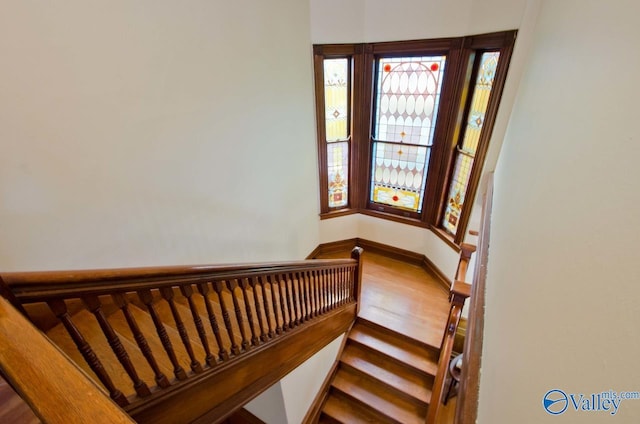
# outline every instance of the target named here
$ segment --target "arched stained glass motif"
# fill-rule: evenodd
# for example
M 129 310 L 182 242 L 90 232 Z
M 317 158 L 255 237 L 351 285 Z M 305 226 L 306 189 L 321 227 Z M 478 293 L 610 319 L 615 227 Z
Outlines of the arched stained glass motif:
M 404 209 L 414 212 L 421 212 L 431 147 L 433 143 L 446 60 L 446 56 L 423 56 L 419 57 L 401 57 L 379 58 L 377 65 L 377 83 L 371 182 L 371 201 Z
M 443 228 L 454 236 L 456 233 L 459 220 L 465 200 L 468 185 L 480 137 L 499 59 L 499 52 L 484 52 L 481 58 L 463 138 L 458 147 L 453 174 L 450 184 L 442 222 Z

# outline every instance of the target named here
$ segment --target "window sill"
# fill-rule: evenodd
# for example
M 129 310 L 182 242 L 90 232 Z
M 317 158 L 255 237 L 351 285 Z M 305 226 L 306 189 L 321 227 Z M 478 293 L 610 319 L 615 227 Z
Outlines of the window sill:
M 323 213 L 320 214 L 320 219 L 322 220 L 339 217 L 358 213 L 359 211 L 357 209 L 347 208 L 343 208 L 345 209 L 341 209 L 327 212 Z
M 431 225 L 430 229 L 432 232 L 447 244 L 458 253 L 461 251 L 461 247 L 457 244 L 455 242 L 453 236 L 452 236 L 445 231 L 440 228 L 435 227 Z

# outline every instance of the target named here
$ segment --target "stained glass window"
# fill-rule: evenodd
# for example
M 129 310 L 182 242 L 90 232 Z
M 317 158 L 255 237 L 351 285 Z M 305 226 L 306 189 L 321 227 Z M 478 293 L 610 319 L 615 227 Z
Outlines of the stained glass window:
M 455 236 L 462 210 L 480 136 L 482 129 L 499 58 L 499 52 L 487 52 L 482 54 L 466 123 L 463 139 L 457 150 L 453 175 L 448 192 L 448 196 L 442 223 L 443 228 Z
M 340 208 L 348 205 L 349 135 L 349 107 L 349 60 L 346 58 L 324 59 L 324 88 L 325 110 L 325 123 L 327 147 L 328 203 L 329 208 Z
M 446 60 L 446 56 L 431 56 L 429 57 L 404 57 L 382 58 L 377 61 L 377 82 L 371 182 L 371 201 L 421 213 L 430 151 L 434 135 Z

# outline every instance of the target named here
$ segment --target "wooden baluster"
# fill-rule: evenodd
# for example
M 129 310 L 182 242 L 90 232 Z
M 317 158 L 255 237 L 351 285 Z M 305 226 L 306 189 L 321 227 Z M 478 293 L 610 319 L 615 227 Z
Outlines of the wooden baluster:
M 309 288 L 309 297 L 310 313 L 310 317 L 313 318 L 316 316 L 315 293 L 314 280 L 314 275 L 313 271 L 307 271 L 307 276 Z
M 348 300 L 348 268 L 344 267 L 346 268 L 342 268 L 341 276 L 342 280 L 342 290 L 341 294 L 342 298 L 342 304 L 346 304 Z
M 164 287 L 159 289 L 162 296 L 167 302 L 169 306 L 180 337 L 190 359 L 190 366 L 193 372 L 198 373 L 204 372 L 202 366 L 196 358 L 186 329 L 175 304 L 174 299 L 173 287 Z
M 301 273 L 297 272 L 293 274 L 294 283 L 294 287 L 297 288 L 296 292 L 296 296 L 300 318 L 299 319 L 300 324 L 305 321 L 306 310 L 304 302 L 303 283 L 301 276 Z
M 312 318 L 312 311 L 310 301 L 310 279 L 307 271 L 303 271 L 301 274 L 301 278 L 300 280 L 303 286 L 303 290 L 305 307 L 305 321 L 306 321 Z
M 317 269 L 313 271 L 314 279 L 314 286 L 316 306 L 315 311 L 315 315 L 317 316 L 321 314 L 321 306 L 322 308 L 321 299 L 321 292 L 320 273 Z
M 285 276 L 285 280 L 289 299 L 290 303 L 291 319 L 290 326 L 294 327 L 299 324 L 298 311 L 296 303 L 295 295 L 296 295 L 295 291 L 293 275 L 289 274 Z
M 284 318 L 284 314 L 282 313 L 281 304 L 278 300 L 279 298 L 279 287 L 276 283 L 277 276 L 271 275 L 267 277 L 270 284 L 272 297 L 272 301 L 275 320 L 276 327 L 275 330 L 276 334 L 278 335 L 282 334 L 283 330 Z M 282 321 L 279 322 L 278 315 L 279 310 L 282 315 Z
M 200 317 L 197 307 L 193 298 L 193 290 L 191 285 L 181 285 L 180 288 L 181 292 L 187 299 L 196 329 L 206 354 L 205 359 L 206 363 L 211 367 L 216 366 L 216 361 L 210 350 L 210 349 L 205 330 Z
M 248 278 L 243 278 L 241 288 L 242 288 L 243 296 L 248 323 L 250 329 L 251 335 L 251 342 L 254 346 L 258 346 L 260 344 L 260 340 L 256 332 L 254 327 L 256 323 L 254 322 L 253 315 L 250 302 L 248 296 L 248 288 L 250 284 Z
M 213 286 L 215 291 L 218 296 L 221 308 L 224 323 L 230 340 L 231 346 L 231 352 L 234 356 L 240 354 L 240 347 L 237 345 L 227 306 L 223 298 L 223 290 L 226 285 L 225 281 L 214 281 Z M 231 293 L 232 298 L 234 293 Z
M 121 310 L 131 330 L 137 344 L 153 371 L 154 372 L 156 384 L 160 387 L 165 388 L 170 386 L 170 382 L 160 369 L 146 340 L 128 307 L 128 302 L 123 294 L 114 294 L 112 297 L 115 303 Z
M 337 302 L 337 306 L 338 306 L 342 305 L 343 301 L 342 291 L 343 287 L 342 274 L 342 269 L 341 267 L 335 270 L 336 276 L 337 289 L 336 290 Z
M 331 310 L 335 308 L 336 301 L 335 278 L 335 270 L 331 269 L 327 270 L 329 277 L 329 299 L 330 297 L 329 305 L 329 309 Z
M 275 335 L 275 329 L 277 326 L 277 322 L 272 326 L 271 324 L 269 306 L 269 297 L 266 289 L 268 281 L 268 276 L 259 277 L 259 283 L 261 288 L 266 321 L 267 325 L 267 336 L 272 339 Z M 275 317 L 275 305 L 272 305 L 272 309 Z
M 287 286 L 288 286 L 286 273 L 279 276 L 280 293 L 282 301 L 283 309 L 286 313 L 286 318 L 283 327 L 285 330 L 289 328 L 293 328 L 294 324 L 293 319 L 293 315 L 290 308 L 291 308 L 290 299 L 288 293 Z
M 136 392 L 141 397 L 150 396 L 151 392 L 145 382 L 141 380 L 136 371 L 136 370 L 118 336 L 108 321 L 106 316 L 103 311 L 101 303 L 97 296 L 84 296 L 82 299 L 87 308 L 95 317 L 112 350 L 128 375 L 132 381 Z
M 329 310 L 329 294 L 328 273 L 326 269 L 325 269 L 323 270 L 322 271 L 322 283 L 323 289 L 322 287 L 323 299 L 323 307 L 322 312 L 325 313 Z
M 218 355 L 219 359 L 222 361 L 228 360 L 229 356 L 228 352 L 224 348 L 224 347 L 220 331 L 211 302 L 208 296 L 209 292 L 209 287 L 207 283 L 198 283 L 197 285 L 199 293 L 203 296 L 207 313 L 209 320 L 211 326 L 219 348 Z
M 129 402 L 122 392 L 116 388 L 101 362 L 93 350 L 72 321 L 64 301 L 59 299 L 46 302 L 54 314 L 61 321 L 87 363 L 108 391 L 111 398 L 121 407 L 127 406 Z
M 235 311 L 236 317 L 237 322 L 240 330 L 242 341 L 241 345 L 244 350 L 248 350 L 250 347 L 250 342 L 247 336 L 243 321 L 243 317 L 241 313 L 241 309 L 234 289 L 240 286 L 236 279 L 229 282 L 229 288 L 231 293 Z
M 186 379 L 187 375 L 185 371 L 181 366 L 178 361 L 169 337 L 163 324 L 153 304 L 153 297 L 149 289 L 142 289 L 137 291 L 138 296 L 143 303 L 147 308 L 156 329 L 156 331 L 167 354 L 174 368 L 174 374 L 178 380 L 182 380 Z
M 263 309 L 260 305 L 260 297 L 257 292 L 257 289 L 259 285 L 258 278 L 260 277 L 251 277 L 250 282 L 253 292 L 254 301 L 255 305 L 258 324 L 261 333 L 259 338 L 264 342 L 268 340 L 268 327 L 265 331 L 264 323 L 262 319 L 262 309 Z M 266 305 L 265 307 L 265 315 L 268 325 L 268 317 L 266 314 Z M 263 292 L 265 287 L 260 287 Z

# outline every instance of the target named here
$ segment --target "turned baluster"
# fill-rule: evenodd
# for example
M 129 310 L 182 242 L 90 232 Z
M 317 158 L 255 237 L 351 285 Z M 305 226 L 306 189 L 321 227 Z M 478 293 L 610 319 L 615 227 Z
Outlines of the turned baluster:
M 268 327 L 265 331 L 264 323 L 262 319 L 262 308 L 260 304 L 261 302 L 257 290 L 260 283 L 257 281 L 259 277 L 251 277 L 250 282 L 252 288 L 258 324 L 260 331 L 260 339 L 264 342 L 268 340 Z M 265 306 L 265 316 L 268 321 L 268 317 L 266 314 L 266 303 Z M 263 292 L 265 287 L 260 287 Z
M 314 311 L 316 317 L 317 316 L 321 314 L 321 294 L 320 279 L 320 275 L 318 270 L 314 270 L 313 273 L 314 286 L 315 302 L 315 307 Z
M 180 337 L 190 359 L 190 366 L 193 372 L 197 373 L 201 373 L 203 370 L 202 366 L 196 358 L 185 326 L 180 316 L 174 301 L 174 293 L 172 287 L 164 287 L 159 289 L 162 296 L 167 302 L 169 306 Z
M 256 308 L 256 318 L 258 326 L 258 330 L 261 332 L 259 336 L 261 341 L 266 342 L 268 338 L 267 333 L 264 329 L 264 324 L 262 321 L 262 317 L 260 305 L 260 300 L 258 296 L 255 277 L 251 277 L 250 279 L 246 279 L 250 286 L 253 293 L 253 302 Z
M 293 275 L 289 274 L 285 276 L 285 280 L 289 302 L 290 302 L 290 307 L 291 315 L 290 326 L 293 327 L 297 326 L 299 323 L 298 315 L 298 311 L 295 298 L 295 291 Z
M 197 285 L 199 293 L 203 296 L 207 313 L 209 320 L 211 326 L 219 348 L 218 356 L 221 361 L 227 360 L 229 356 L 228 352 L 224 348 L 224 347 L 220 331 L 211 302 L 208 296 L 209 292 L 209 287 L 207 283 L 199 283 Z
M 134 388 L 138 396 L 144 397 L 150 395 L 151 393 L 147 385 L 139 377 L 136 370 L 118 336 L 108 321 L 106 316 L 103 311 L 100 301 L 97 296 L 84 296 L 82 299 L 87 308 L 95 317 L 112 350 L 123 367 L 133 382 Z
M 237 344 L 235 338 L 235 334 L 232 326 L 230 317 L 226 303 L 223 298 L 223 290 L 226 286 L 226 283 L 223 281 L 216 281 L 212 284 L 217 295 L 219 300 L 224 323 L 228 334 L 231 345 L 231 353 L 237 356 L 240 352 L 240 348 Z M 232 298 L 234 293 L 231 293 Z
M 286 282 L 286 275 L 283 274 L 278 276 L 278 281 L 280 297 L 281 301 L 280 303 L 282 308 L 283 314 L 283 330 L 287 331 L 288 329 L 293 327 L 293 323 L 289 309 L 290 306 L 287 295 Z
M 241 287 L 243 295 L 249 328 L 251 333 L 251 343 L 255 346 L 260 345 L 260 340 L 257 335 L 254 327 L 256 323 L 254 322 L 253 315 L 250 302 L 249 303 L 248 292 L 249 282 L 247 278 L 242 279 Z
M 88 365 L 108 391 L 111 398 L 121 407 L 127 406 L 129 402 L 121 391 L 116 388 L 101 362 L 89 344 L 82 335 L 79 330 L 72 321 L 67 309 L 66 305 L 63 300 L 57 299 L 55 300 L 47 301 L 47 303 L 54 314 L 61 321 Z
M 229 287 L 234 306 L 236 318 L 240 330 L 242 341 L 241 345 L 244 350 L 248 350 L 250 346 L 250 341 L 247 336 L 245 327 L 243 321 L 243 317 L 241 313 L 241 308 L 238 301 L 235 289 L 239 287 L 237 280 L 233 280 L 229 282 Z
M 303 317 L 305 321 L 309 321 L 311 310 L 310 312 L 309 299 L 308 286 L 309 284 L 306 272 L 302 272 L 298 273 L 301 290 L 302 299 L 304 307 L 304 313 Z
M 183 380 L 187 378 L 187 374 L 178 361 L 169 337 L 163 324 L 153 304 L 153 297 L 149 289 L 142 289 L 137 291 L 138 296 L 146 307 L 151 317 L 161 342 L 174 368 L 174 374 L 179 380 Z
M 323 287 L 322 291 L 323 295 L 323 308 L 322 312 L 325 313 L 329 310 L 329 278 L 328 273 L 326 269 L 325 269 L 321 271 L 322 273 L 322 279 Z
M 275 316 L 275 305 L 272 305 L 271 309 L 273 310 L 274 314 L 274 318 L 276 319 L 276 323 L 272 326 L 271 324 L 269 306 L 269 298 L 266 288 L 269 281 L 268 276 L 259 277 L 259 282 L 261 288 L 264 308 L 266 323 L 267 323 L 268 337 L 272 338 L 276 335 L 274 330 L 277 325 L 277 319 Z
M 191 285 L 182 285 L 180 288 L 181 292 L 187 299 L 196 329 L 206 354 L 205 359 L 206 363 L 211 367 L 216 366 L 216 361 L 210 350 L 210 349 L 205 330 L 200 317 L 197 307 L 193 298 L 193 290 Z
M 294 292 L 294 297 L 296 304 L 298 308 L 299 318 L 298 323 L 302 323 L 304 321 L 304 317 L 305 313 L 302 292 L 302 285 L 300 277 L 300 274 L 296 272 L 297 273 L 292 273 L 292 281 Z
M 271 275 L 267 277 L 270 284 L 272 298 L 272 302 L 273 308 L 276 327 L 275 331 L 278 335 L 282 334 L 283 330 L 282 324 L 284 323 L 284 314 L 282 313 L 281 306 L 280 302 L 278 301 L 279 297 L 279 287 L 276 283 L 276 276 Z M 278 316 L 279 310 L 282 315 L 282 321 L 279 321 Z
M 154 373 L 156 382 L 160 387 L 165 388 L 170 386 L 168 379 L 160 369 L 146 340 L 133 316 L 130 311 L 125 297 L 121 294 L 114 294 L 112 297 L 115 303 L 120 309 L 122 311 L 137 344 L 152 369 Z

